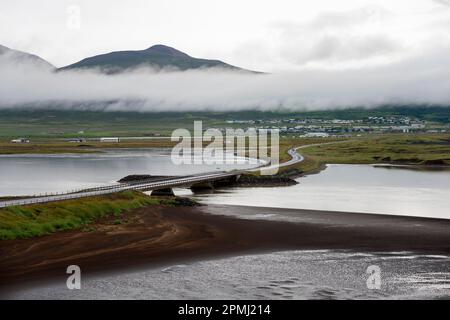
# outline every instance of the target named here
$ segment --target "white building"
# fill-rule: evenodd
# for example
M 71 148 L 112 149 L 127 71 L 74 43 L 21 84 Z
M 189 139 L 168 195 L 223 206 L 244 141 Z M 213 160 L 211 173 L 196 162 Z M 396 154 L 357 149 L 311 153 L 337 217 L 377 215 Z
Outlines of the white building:
M 13 143 L 29 143 L 30 141 L 29 139 L 21 138 L 17 138 L 19 139 L 14 139 L 9 142 Z
M 116 142 L 116 143 L 120 142 L 120 138 L 116 137 L 102 137 L 101 139 L 100 137 L 100 142 Z
M 309 132 L 311 133 L 307 133 L 302 137 L 311 138 L 322 138 L 329 137 L 329 134 L 324 132 Z

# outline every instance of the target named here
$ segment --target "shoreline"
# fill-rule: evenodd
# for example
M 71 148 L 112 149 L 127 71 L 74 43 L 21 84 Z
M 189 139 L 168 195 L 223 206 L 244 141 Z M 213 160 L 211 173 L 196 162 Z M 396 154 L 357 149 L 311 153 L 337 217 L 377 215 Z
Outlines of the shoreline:
M 38 282 L 65 281 L 67 265 L 78 264 L 86 276 L 104 275 L 113 272 L 124 272 L 167 264 L 238 255 L 293 250 L 304 250 L 327 249 L 383 252 L 402 251 L 450 255 L 450 220 L 369 214 L 306 210 L 215 205 L 194 207 L 149 206 L 128 212 L 130 223 L 116 225 L 112 217 L 104 218 L 95 223 L 91 231 L 74 230 L 58 232 L 50 235 L 28 239 L 0 241 L 0 281 L 3 287 L 0 291 L 0 297 L 19 286 L 32 286 Z M 233 214 L 256 214 L 262 211 L 295 215 L 300 222 L 288 222 L 234 218 Z

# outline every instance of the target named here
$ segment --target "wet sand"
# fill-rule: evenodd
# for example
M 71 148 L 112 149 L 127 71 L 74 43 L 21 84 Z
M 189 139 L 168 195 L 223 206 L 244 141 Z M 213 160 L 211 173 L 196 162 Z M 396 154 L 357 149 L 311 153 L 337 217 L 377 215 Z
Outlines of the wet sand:
M 68 265 L 75 264 L 80 266 L 84 276 L 136 269 L 159 265 L 205 258 L 296 249 L 346 249 L 362 251 L 414 251 L 422 253 L 450 254 L 450 220 L 322 211 L 215 205 L 196 207 L 172 207 L 152 206 L 135 210 L 127 214 L 128 223 L 114 224 L 115 218 L 106 218 L 93 225 L 90 231 L 66 231 L 32 239 L 5 241 L 0 241 L 0 295 L 15 286 L 28 286 L 37 281 L 65 281 L 67 276 L 65 272 Z M 223 215 L 252 215 L 263 211 L 267 213 L 281 213 L 296 216 L 298 223 L 241 219 Z

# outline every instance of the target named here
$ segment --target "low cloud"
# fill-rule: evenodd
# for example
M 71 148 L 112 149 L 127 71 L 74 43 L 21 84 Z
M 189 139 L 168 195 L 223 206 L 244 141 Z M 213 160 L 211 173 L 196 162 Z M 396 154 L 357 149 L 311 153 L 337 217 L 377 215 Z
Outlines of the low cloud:
M 330 11 L 321 13 L 308 22 L 282 22 L 272 25 L 278 40 L 277 45 L 282 56 L 293 64 L 299 66 L 316 63 L 341 64 L 345 62 L 355 63 L 360 62 L 373 62 L 373 58 L 384 57 L 388 59 L 405 49 L 400 39 L 390 36 L 391 30 L 383 27 L 393 21 L 393 15 L 381 7 L 372 5 L 352 10 L 341 12 Z
M 53 72 L 30 63 L 16 64 L 4 56 L 0 56 L 0 108 L 44 108 L 44 107 L 113 110 L 152 112 L 161 111 L 199 111 L 210 110 L 217 111 L 258 110 L 312 110 L 360 106 L 371 107 L 387 104 L 425 104 L 450 105 L 450 51 L 448 47 L 383 66 L 341 70 L 329 70 L 306 68 L 301 71 L 291 73 L 258 75 L 233 72 L 223 70 L 163 71 L 141 68 L 127 73 L 115 75 L 105 75 L 95 71 L 77 71 Z

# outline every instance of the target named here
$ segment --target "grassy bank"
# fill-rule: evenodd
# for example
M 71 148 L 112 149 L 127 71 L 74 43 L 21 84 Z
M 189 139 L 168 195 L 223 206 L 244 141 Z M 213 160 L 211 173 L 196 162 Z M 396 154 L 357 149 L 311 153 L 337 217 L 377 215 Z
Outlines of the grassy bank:
M 202 120 L 204 127 L 240 127 L 245 128 L 253 125 L 248 123 L 229 123 L 228 120 L 263 120 L 265 125 L 272 125 L 266 121 L 297 118 L 302 119 L 322 119 L 326 120 L 341 119 L 360 120 L 372 116 L 388 117 L 395 116 L 406 116 L 426 121 L 435 124 L 448 124 L 450 120 L 450 108 L 434 106 L 386 106 L 378 108 L 355 108 L 318 111 L 277 112 L 267 111 L 207 112 L 154 112 L 96 111 L 90 110 L 84 105 L 77 111 L 77 106 L 70 110 L 59 110 L 59 106 L 49 106 L 46 108 L 20 108 L 2 109 L 0 113 L 0 137 L 11 138 L 24 136 L 33 139 L 38 137 L 49 138 L 64 138 L 81 136 L 86 137 L 125 136 L 152 136 L 156 134 L 169 135 L 174 129 L 181 128 L 192 130 L 194 120 Z M 98 105 L 103 108 L 107 102 Z
M 251 181 L 247 186 L 265 186 L 269 187 L 274 186 L 287 186 L 292 184 L 293 178 L 304 174 L 308 174 L 319 171 L 323 165 L 320 161 L 306 155 L 305 158 L 302 162 L 286 166 L 280 167 L 277 174 L 273 175 L 261 175 L 259 171 L 245 174 L 245 179 Z M 346 139 L 342 137 L 316 138 L 299 138 L 285 137 L 280 139 L 279 148 L 279 162 L 282 163 L 291 160 L 291 157 L 288 152 L 290 149 L 305 146 L 316 144 L 333 143 L 337 142 L 342 143 Z M 304 155 L 303 150 L 301 153 Z
M 12 143 L 6 140 L 0 140 L 0 154 L 50 154 L 73 153 L 90 153 L 101 152 L 106 149 L 141 148 L 167 148 L 172 147 L 177 143 L 169 141 L 170 139 L 135 140 L 122 141 L 118 143 L 114 143 L 91 141 L 80 143 L 75 143 L 62 141 L 41 139 L 31 143 L 17 144 Z
M 34 237 L 52 233 L 57 231 L 73 229 L 80 229 L 87 226 L 97 219 L 110 215 L 116 216 L 118 223 L 126 222 L 126 211 L 129 210 L 151 205 L 177 205 L 179 201 L 175 198 L 163 198 L 151 197 L 136 191 L 128 191 L 119 193 L 101 196 L 43 204 L 39 204 L 23 206 L 17 206 L 0 209 L 0 240 Z
M 409 164 L 429 166 L 427 165 L 450 165 L 450 135 L 391 135 L 369 138 L 356 139 L 346 142 L 312 147 L 303 149 L 302 152 L 308 156 L 320 162 L 335 163 L 365 164 L 370 163 Z
M 348 140 L 333 144 L 327 144 L 301 149 L 301 154 L 305 156 L 305 161 L 295 165 L 282 168 L 280 172 L 287 172 L 294 169 L 305 174 L 315 172 L 328 163 L 347 164 L 405 164 L 425 167 L 438 166 L 450 166 L 450 134 L 397 134 L 395 135 L 388 135 L 357 137 Z M 294 141 L 290 141 L 292 147 L 297 146 L 304 145 L 304 143 L 296 145 Z

